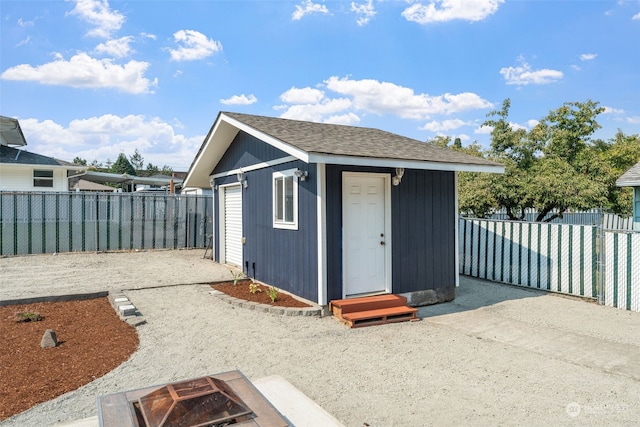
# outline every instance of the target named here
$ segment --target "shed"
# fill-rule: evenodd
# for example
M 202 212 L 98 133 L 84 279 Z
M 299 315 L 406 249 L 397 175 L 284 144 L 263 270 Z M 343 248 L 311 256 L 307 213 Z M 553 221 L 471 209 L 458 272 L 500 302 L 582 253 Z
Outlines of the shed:
M 616 182 L 616 185 L 620 187 L 633 187 L 633 203 L 632 207 L 633 227 L 634 230 L 640 231 L 640 162 L 638 162 L 621 176 Z
M 457 223 L 457 171 L 502 173 L 505 168 L 500 164 L 377 129 L 301 121 L 228 112 L 220 112 L 191 165 L 183 186 L 213 189 L 214 257 L 216 261 L 240 267 L 251 277 L 322 305 L 337 299 L 388 293 L 406 295 L 411 305 L 423 305 L 453 300 L 458 279 Z

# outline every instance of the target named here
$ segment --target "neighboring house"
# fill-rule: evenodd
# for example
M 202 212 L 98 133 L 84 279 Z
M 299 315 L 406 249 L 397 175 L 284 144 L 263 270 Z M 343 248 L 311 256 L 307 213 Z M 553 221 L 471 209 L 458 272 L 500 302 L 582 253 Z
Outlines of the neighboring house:
M 130 192 L 134 191 L 139 192 L 156 192 L 160 191 L 165 193 L 172 194 L 179 193 L 182 186 L 183 179 L 178 178 L 165 175 L 155 175 L 150 177 L 146 177 L 124 174 L 101 172 L 88 170 L 81 175 L 81 179 L 87 181 L 97 183 L 108 183 L 120 185 L 120 191 Z
M 639 231 L 640 231 L 640 161 L 626 172 L 616 181 L 616 185 L 620 187 L 633 187 L 633 215 L 633 229 Z
M 81 179 L 79 179 L 71 185 L 71 190 L 79 192 L 116 192 L 118 189 L 101 184 Z
M 453 300 L 458 279 L 457 223 L 457 171 L 468 171 L 501 173 L 505 168 L 500 164 L 376 129 L 316 123 L 225 112 L 220 112 L 193 162 L 184 183 L 185 187 L 214 188 L 214 260 L 239 266 L 251 277 L 323 305 L 332 300 L 381 293 L 394 293 L 406 295 L 413 306 Z
M 69 191 L 69 178 L 84 171 L 87 167 L 78 165 L 9 146 L 23 146 L 27 144 L 17 119 L 0 116 L 0 191 Z

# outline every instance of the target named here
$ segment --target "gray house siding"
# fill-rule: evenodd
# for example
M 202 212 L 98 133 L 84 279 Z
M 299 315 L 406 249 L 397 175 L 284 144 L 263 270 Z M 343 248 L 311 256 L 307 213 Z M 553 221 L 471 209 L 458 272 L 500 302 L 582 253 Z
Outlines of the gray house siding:
M 244 272 L 255 279 L 313 301 L 317 301 L 318 289 L 316 182 L 313 175 L 314 168 L 301 161 L 295 161 L 243 173 L 248 185 L 242 191 L 243 236 L 247 239 L 243 249 Z M 272 200 L 273 196 L 272 173 L 295 168 L 311 171 L 308 180 L 298 182 L 298 230 L 277 229 L 273 227 Z M 270 160 L 286 157 L 286 153 L 276 149 L 247 134 L 240 132 L 213 172 L 219 173 L 264 162 Z M 216 245 L 215 260 L 220 260 L 219 240 L 221 232 L 218 219 L 214 224 Z M 216 179 L 215 184 L 220 185 L 236 183 L 238 178 L 234 175 Z M 219 218 L 219 189 L 214 194 L 214 218 Z
M 414 170 L 406 170 L 400 186 L 391 186 L 392 246 L 392 293 L 402 293 L 429 290 L 438 290 L 437 294 L 442 294 L 442 288 L 448 289 L 452 293 L 455 286 L 455 181 L 453 172 Z M 381 173 L 393 174 L 393 170 L 387 168 L 353 167 L 334 165 L 327 165 L 326 171 L 327 183 L 327 280 L 329 300 L 342 298 L 342 171 Z

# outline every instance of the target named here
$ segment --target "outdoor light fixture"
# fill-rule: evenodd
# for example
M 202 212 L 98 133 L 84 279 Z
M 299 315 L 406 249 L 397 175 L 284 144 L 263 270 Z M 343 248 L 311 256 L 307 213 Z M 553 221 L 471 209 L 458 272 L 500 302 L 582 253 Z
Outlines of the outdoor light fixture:
M 296 169 L 294 173 L 294 175 L 300 179 L 300 181 L 306 181 L 306 179 L 308 176 L 308 171 L 303 171 L 299 169 Z
M 209 180 L 211 188 L 215 190 L 217 186 L 215 184 L 215 179 L 212 175 Z
M 238 182 L 242 182 L 243 180 L 244 174 L 242 170 L 241 170 L 235 175 L 237 176 L 237 180 Z
M 400 183 L 404 174 L 404 168 L 396 168 L 395 171 L 395 175 L 392 179 L 392 183 L 394 186 L 398 186 Z

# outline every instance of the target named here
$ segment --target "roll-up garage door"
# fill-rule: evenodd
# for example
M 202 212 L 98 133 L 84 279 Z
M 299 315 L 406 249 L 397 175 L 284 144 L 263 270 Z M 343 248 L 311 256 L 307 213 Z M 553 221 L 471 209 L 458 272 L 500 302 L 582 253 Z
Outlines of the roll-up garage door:
M 224 242 L 225 246 L 225 263 L 242 266 L 243 257 L 242 230 L 242 190 L 240 185 L 235 186 L 225 187 L 224 204 L 224 215 L 225 238 Z

